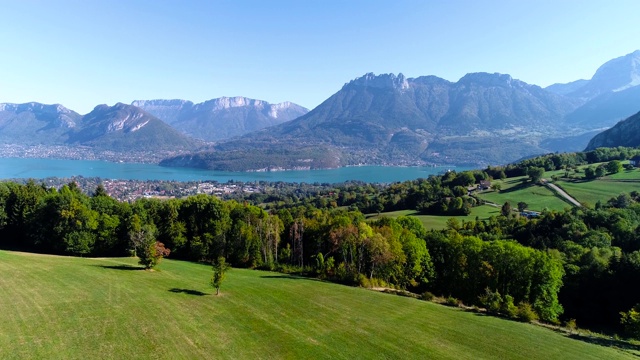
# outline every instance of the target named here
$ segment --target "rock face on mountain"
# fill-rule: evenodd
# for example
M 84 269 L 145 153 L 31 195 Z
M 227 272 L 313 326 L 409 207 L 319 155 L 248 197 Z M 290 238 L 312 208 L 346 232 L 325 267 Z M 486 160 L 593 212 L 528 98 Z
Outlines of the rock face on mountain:
M 161 150 L 194 149 L 198 146 L 198 142 L 182 134 L 154 116 L 137 107 L 120 103 L 113 106 L 101 105 L 96 106 L 93 111 L 82 117 L 74 131 L 70 133 L 67 143 L 85 145 L 100 149 L 120 151 L 136 150 L 153 151 Z
M 591 139 L 584 151 L 593 150 L 599 147 L 615 147 L 619 146 L 632 147 L 640 146 L 640 112 L 618 123 L 613 127 L 597 135 Z
M 0 104 L 0 143 L 4 143 L 32 145 L 42 144 L 46 145 L 64 142 L 67 138 L 67 133 L 75 128 L 82 115 L 70 110 L 59 104 L 49 105 L 32 102 L 23 104 Z
M 197 138 L 209 141 L 217 141 L 241 135 L 292 120 L 307 113 L 308 109 L 290 102 L 285 102 L 277 104 L 270 104 L 264 101 L 240 97 L 222 97 L 197 104 L 183 100 L 135 100 L 132 104 L 161 119 L 184 133 Z
M 376 75 L 369 73 L 344 85 L 342 89 L 307 114 L 296 119 L 218 146 L 217 151 L 233 151 L 266 148 L 272 149 L 314 145 L 330 146 L 339 149 L 340 165 L 364 163 L 415 163 L 418 158 L 431 162 L 482 163 L 503 163 L 544 150 L 537 147 L 536 140 L 543 134 L 551 134 L 559 131 L 558 126 L 564 116 L 577 107 L 582 101 L 552 93 L 502 74 L 475 73 L 467 75 L 455 83 L 433 76 L 420 77 L 415 79 L 393 74 Z M 185 165 L 184 157 L 175 162 Z

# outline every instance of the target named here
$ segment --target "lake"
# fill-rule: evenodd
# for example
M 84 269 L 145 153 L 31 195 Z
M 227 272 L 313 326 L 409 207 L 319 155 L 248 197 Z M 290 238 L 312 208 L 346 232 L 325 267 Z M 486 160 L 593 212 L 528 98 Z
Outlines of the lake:
M 21 158 L 0 158 L 0 179 L 27 178 L 39 179 L 49 177 L 69 177 L 73 176 L 94 177 L 109 179 L 138 180 L 166 180 L 185 181 L 212 180 L 220 182 L 226 182 L 230 180 L 248 182 L 254 181 L 324 183 L 336 183 L 351 180 L 358 180 L 375 183 L 386 183 L 424 178 L 434 174 L 438 174 L 450 169 L 461 171 L 471 169 L 466 167 L 404 167 L 370 166 L 349 167 L 336 169 L 283 171 L 271 172 L 230 172 L 195 169 L 162 167 L 154 164 L 120 163 L 92 160 L 72 160 Z

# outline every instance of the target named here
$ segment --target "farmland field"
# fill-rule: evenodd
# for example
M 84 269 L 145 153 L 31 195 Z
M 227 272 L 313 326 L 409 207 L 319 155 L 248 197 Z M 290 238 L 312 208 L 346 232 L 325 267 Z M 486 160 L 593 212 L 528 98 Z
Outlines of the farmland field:
M 455 218 L 461 221 L 472 221 L 476 219 L 476 217 L 481 220 L 485 220 L 492 216 L 496 216 L 500 215 L 500 208 L 487 205 L 481 205 L 483 206 L 472 207 L 470 215 L 464 216 L 453 216 L 423 215 L 414 210 L 405 210 L 382 213 L 379 215 L 394 218 L 401 216 L 410 216 L 415 217 L 420 220 L 426 229 L 442 229 L 446 228 L 448 219 Z M 379 216 L 376 214 L 369 214 L 366 218 L 374 219 Z
M 0 251 L 0 287 L 0 358 L 40 359 L 158 358 L 162 359 L 201 358 L 255 359 L 262 358 L 308 359 L 315 358 L 484 359 L 612 359 L 634 358 L 635 352 L 591 344 L 539 326 L 504 320 L 422 301 L 314 280 L 252 270 L 234 269 L 229 272 L 220 296 L 212 295 L 213 291 L 207 284 L 211 274 L 210 266 L 164 259 L 157 272 L 140 270 L 132 258 L 100 259 L 64 257 Z
M 617 196 L 622 193 L 629 193 L 633 191 L 640 191 L 640 171 L 636 170 L 629 171 L 625 170 L 615 174 L 609 175 L 598 179 L 587 181 L 572 181 L 560 180 L 555 183 L 564 189 L 568 193 L 579 201 L 593 206 L 598 201 L 605 203 L 610 199 Z
M 573 207 L 558 196 L 555 195 L 552 191 L 545 187 L 540 185 L 528 185 L 523 186 L 513 186 L 503 189 L 499 192 L 493 191 L 485 192 L 478 194 L 478 197 L 484 200 L 501 205 L 506 202 L 510 202 L 513 208 L 516 208 L 518 202 L 524 202 L 528 204 L 528 209 L 537 211 L 541 211 L 545 209 L 561 211 L 562 209 Z

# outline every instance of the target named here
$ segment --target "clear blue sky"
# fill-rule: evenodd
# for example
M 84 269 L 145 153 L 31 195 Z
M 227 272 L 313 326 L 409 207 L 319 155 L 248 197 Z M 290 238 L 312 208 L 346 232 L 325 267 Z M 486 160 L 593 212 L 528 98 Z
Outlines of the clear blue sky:
M 432 74 L 455 82 L 467 72 L 505 72 L 520 80 L 542 86 L 590 77 L 602 63 L 640 48 L 639 1 L 566 0 L 406 1 L 341 0 L 255 1 L 71 0 L 0 0 L 0 102 L 28 102 L 59 103 L 84 114 L 100 103 L 130 102 L 137 99 L 178 98 L 198 102 L 222 96 L 245 96 L 273 102 L 290 101 L 312 108 L 340 89 L 343 84 L 366 73 L 404 73 L 408 78 Z

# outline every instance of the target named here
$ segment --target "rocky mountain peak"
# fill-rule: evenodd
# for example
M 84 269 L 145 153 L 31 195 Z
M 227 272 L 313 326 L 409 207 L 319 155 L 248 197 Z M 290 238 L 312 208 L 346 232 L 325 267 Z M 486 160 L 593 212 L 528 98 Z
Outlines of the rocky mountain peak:
M 602 94 L 613 92 L 618 92 L 640 85 L 640 49 L 631 53 L 611 60 L 599 67 L 592 78 L 581 87 L 567 95 L 585 99 L 592 99 Z
M 510 75 L 506 74 L 494 73 L 479 72 L 477 73 L 469 73 L 462 77 L 459 81 L 459 83 L 464 84 L 470 84 L 474 83 L 479 84 L 486 86 L 491 86 L 510 87 L 515 85 L 519 85 L 522 83 L 518 80 L 514 80 Z
M 169 100 L 161 99 L 157 99 L 153 100 L 134 100 L 131 105 L 142 108 L 155 107 L 175 107 L 180 108 L 185 107 L 189 107 L 193 106 L 193 102 L 187 100 L 177 99 L 167 99 Z
M 373 73 L 368 73 L 360 77 L 355 79 L 346 84 L 345 83 L 345 87 L 350 86 L 359 86 L 381 88 L 392 88 L 398 90 L 405 90 L 409 88 L 409 83 L 405 76 L 401 72 L 397 76 L 393 73 L 377 75 Z

